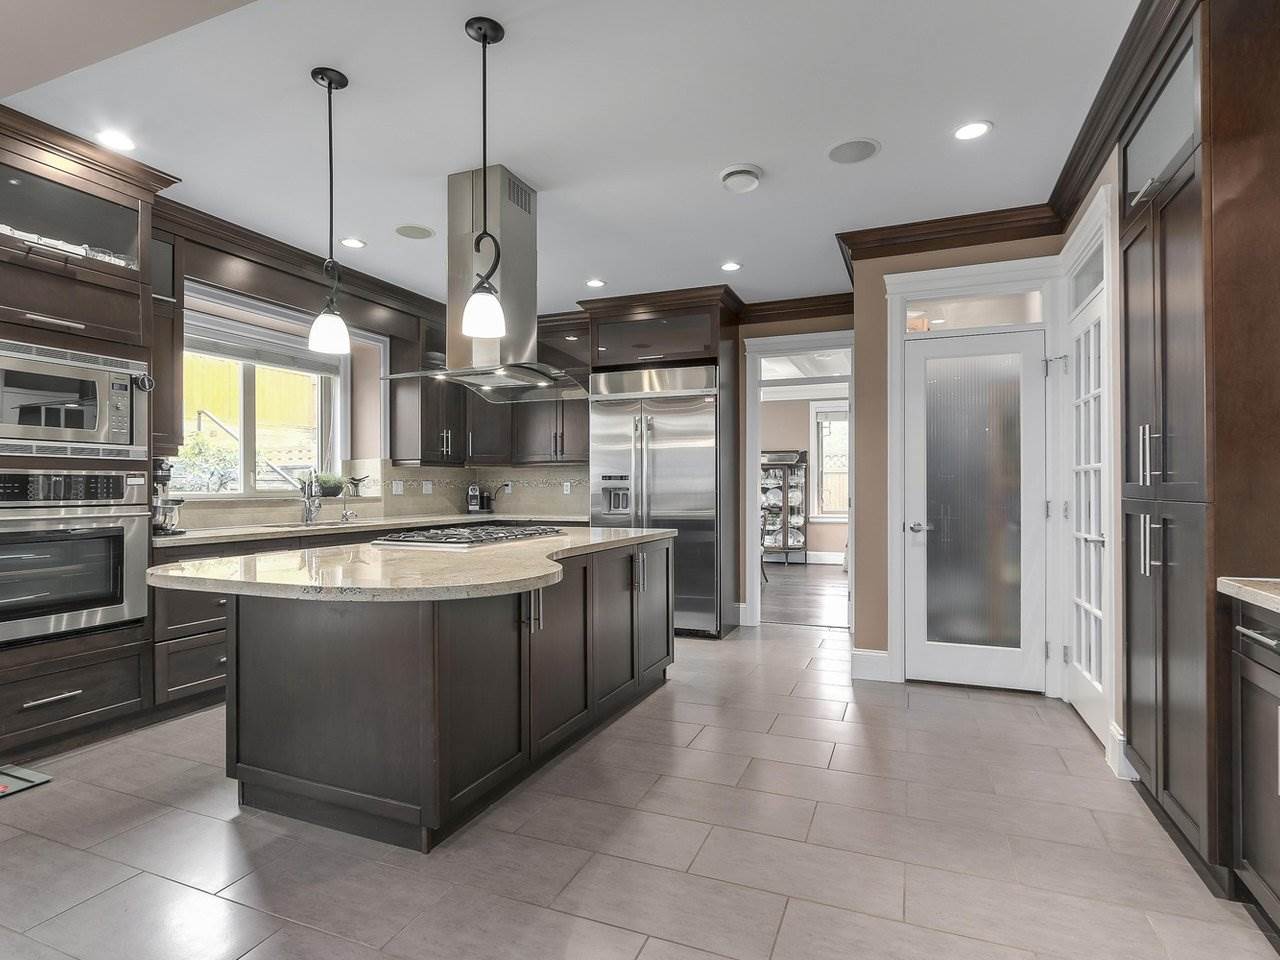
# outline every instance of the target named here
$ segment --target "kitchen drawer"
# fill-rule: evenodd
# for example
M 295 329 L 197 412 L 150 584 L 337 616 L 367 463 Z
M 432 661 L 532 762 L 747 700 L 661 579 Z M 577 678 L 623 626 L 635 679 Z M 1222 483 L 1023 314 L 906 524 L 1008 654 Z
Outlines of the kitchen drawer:
M 124 344 L 141 345 L 143 341 L 143 306 L 139 284 L 102 275 L 99 282 L 89 282 L 77 275 L 88 272 L 69 267 L 67 273 L 48 272 L 11 261 L 17 256 L 8 250 L 0 250 L 0 320 L 45 330 L 96 338 Z
M 1237 600 L 1236 605 L 1232 643 L 1233 647 L 1243 655 L 1258 662 L 1273 671 L 1280 672 L 1280 614 Z
M 234 610 L 234 602 L 230 594 L 170 589 L 155 589 L 155 641 L 160 642 L 202 634 L 225 628 Z
M 0 685 L 0 749 L 49 736 L 62 734 L 81 727 L 139 710 L 144 706 L 141 655 L 148 645 L 140 643 L 13 672 L 27 675 Z
M 225 630 L 218 630 L 209 633 L 155 644 L 155 701 L 162 703 L 225 686 L 227 657 L 227 635 Z

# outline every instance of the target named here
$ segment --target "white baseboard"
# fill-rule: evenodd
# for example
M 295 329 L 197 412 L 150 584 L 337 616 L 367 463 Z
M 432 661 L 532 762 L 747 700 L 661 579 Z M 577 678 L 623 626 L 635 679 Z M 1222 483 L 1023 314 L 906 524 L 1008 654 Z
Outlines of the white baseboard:
M 733 605 L 736 616 L 736 623 L 740 626 L 759 626 L 760 624 L 758 617 L 753 619 L 749 618 L 747 604 L 743 603 L 734 603 Z
M 1136 781 L 1139 777 L 1136 771 L 1124 755 L 1124 746 L 1126 742 L 1126 737 L 1121 729 L 1114 722 L 1109 725 L 1109 736 L 1105 750 L 1107 763 L 1118 778 L 1127 780 Z
M 854 649 L 851 654 L 851 672 L 854 680 L 870 680 L 890 682 L 903 682 L 904 678 L 898 673 L 896 665 L 886 651 L 875 651 Z

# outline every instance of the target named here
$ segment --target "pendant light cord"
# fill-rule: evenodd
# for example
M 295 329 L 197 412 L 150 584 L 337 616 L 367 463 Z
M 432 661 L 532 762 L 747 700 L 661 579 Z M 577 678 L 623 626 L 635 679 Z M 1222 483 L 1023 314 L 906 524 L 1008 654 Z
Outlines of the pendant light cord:
M 334 152 L 333 129 L 333 97 L 334 87 L 331 80 L 325 83 L 327 94 L 328 182 L 328 256 L 323 266 L 324 275 L 331 277 L 331 286 L 326 306 L 329 311 L 336 312 L 336 297 L 340 281 L 340 268 L 334 256 Z
M 475 252 L 479 253 L 483 242 L 486 238 L 491 242 L 493 249 L 493 259 L 484 274 L 477 274 L 478 281 L 473 288 L 473 292 L 484 290 L 495 294 L 491 280 L 498 267 L 501 254 L 499 242 L 487 229 L 488 196 L 487 133 L 487 49 L 489 42 L 487 37 L 480 40 L 482 48 L 482 165 L 481 169 L 482 189 L 482 231 L 476 236 L 473 247 Z

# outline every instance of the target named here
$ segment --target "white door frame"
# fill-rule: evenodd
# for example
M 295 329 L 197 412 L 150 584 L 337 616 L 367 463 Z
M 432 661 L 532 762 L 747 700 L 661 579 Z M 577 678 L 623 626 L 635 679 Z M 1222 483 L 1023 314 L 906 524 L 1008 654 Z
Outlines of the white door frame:
M 761 456 L 760 428 L 761 412 L 761 360 L 767 357 L 782 357 L 833 349 L 850 349 L 851 362 L 848 390 L 850 409 L 850 449 L 852 449 L 853 417 L 853 328 L 840 331 L 766 337 L 744 338 L 745 362 L 745 459 L 740 471 L 741 527 L 745 548 L 745 576 L 744 605 L 739 623 L 744 626 L 758 626 L 760 622 L 760 570 L 761 566 L 759 465 Z M 770 386 L 831 383 L 831 377 L 769 381 Z M 854 566 L 850 555 L 849 572 L 849 633 L 853 633 L 852 579 Z M 849 522 L 851 555 L 853 548 L 853 506 L 851 485 Z
M 1045 330 L 1047 342 L 1052 342 L 1052 332 L 1061 326 L 1060 263 L 1058 256 L 1043 257 L 888 275 L 884 278 L 888 308 L 888 508 L 887 512 L 888 624 L 886 651 L 856 651 L 852 659 L 853 677 L 900 682 L 905 680 L 905 476 L 905 348 L 907 339 L 964 336 L 1031 328 Z M 1027 293 L 1038 291 L 1042 296 L 1042 323 L 1037 325 L 1012 325 L 907 334 L 907 305 L 910 300 L 974 295 Z M 1046 671 L 1046 695 L 1060 696 L 1062 678 L 1061 656 L 1049 658 Z M 1058 404 L 1051 377 L 1045 400 L 1051 409 Z M 1047 468 L 1050 477 L 1058 470 L 1054 449 L 1050 446 Z
M 1016 357 L 1019 448 L 1019 618 L 1017 647 L 930 641 L 928 635 L 928 527 L 916 533 L 910 526 L 905 537 L 904 582 L 908 601 L 904 604 L 905 670 L 910 678 L 1043 692 L 1046 675 L 1048 519 L 1046 515 L 1048 449 L 1045 362 L 1046 338 L 1041 324 L 1024 324 L 976 336 L 913 338 L 906 346 L 905 458 L 905 502 L 910 521 L 921 522 L 933 519 L 928 516 L 928 362 L 932 357 L 963 358 L 1006 356 Z

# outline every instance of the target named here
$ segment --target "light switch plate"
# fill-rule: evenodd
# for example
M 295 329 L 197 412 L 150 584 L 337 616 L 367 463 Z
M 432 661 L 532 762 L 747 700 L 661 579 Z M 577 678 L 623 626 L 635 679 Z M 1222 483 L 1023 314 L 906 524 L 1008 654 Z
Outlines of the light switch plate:
M 422 483 L 422 491 L 424 495 L 430 495 L 433 491 L 433 481 L 429 480 L 424 480 Z
M 404 480 L 392 480 L 391 485 L 391 494 L 397 496 L 403 495 L 404 491 Z
M 565 481 L 563 484 L 563 494 L 567 496 L 571 495 L 571 482 Z

